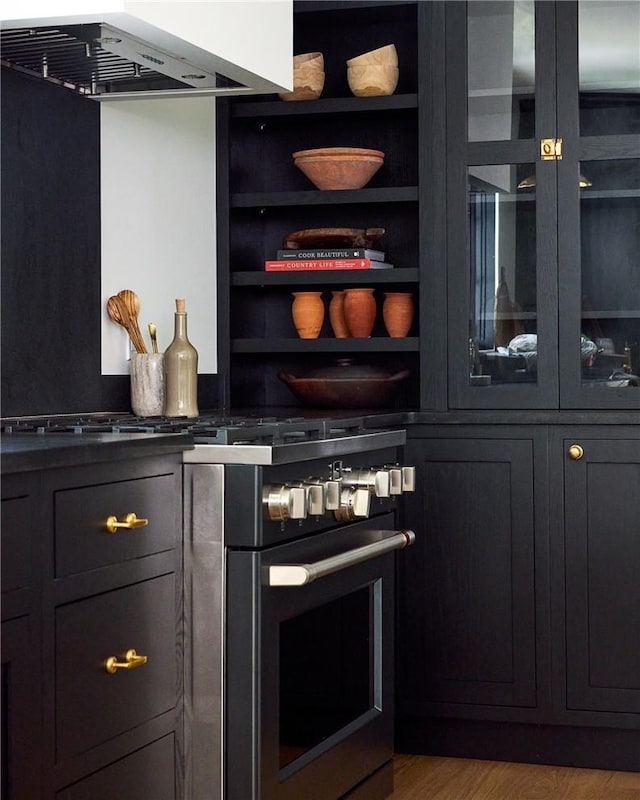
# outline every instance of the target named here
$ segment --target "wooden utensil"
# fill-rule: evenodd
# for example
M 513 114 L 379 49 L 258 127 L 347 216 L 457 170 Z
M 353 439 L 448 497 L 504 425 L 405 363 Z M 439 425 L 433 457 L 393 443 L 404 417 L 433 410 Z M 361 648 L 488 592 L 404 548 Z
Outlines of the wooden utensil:
M 138 318 L 140 310 L 140 303 L 138 295 L 132 290 L 128 289 L 123 289 L 117 295 L 122 299 L 127 309 L 128 314 L 131 326 L 135 333 L 135 340 L 143 349 L 137 351 L 145 354 L 147 351 L 138 322 Z
M 156 354 L 158 353 L 157 334 L 157 330 L 156 325 L 152 323 L 148 323 L 148 328 L 151 341 L 152 345 L 152 352 Z
M 112 320 L 123 327 L 127 332 L 135 349 L 139 353 L 147 353 L 146 348 L 138 331 L 132 326 L 127 307 L 121 297 L 115 295 L 108 298 L 107 305 L 107 312 Z

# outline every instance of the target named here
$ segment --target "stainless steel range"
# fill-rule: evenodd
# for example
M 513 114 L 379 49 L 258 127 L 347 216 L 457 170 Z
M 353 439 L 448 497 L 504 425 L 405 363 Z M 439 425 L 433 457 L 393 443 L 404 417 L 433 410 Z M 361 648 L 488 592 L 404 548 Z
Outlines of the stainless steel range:
M 194 420 L 152 418 L 101 414 L 84 417 L 27 418 L 3 421 L 3 432 L 17 434 L 26 429 L 50 436 L 61 430 L 78 432 L 169 432 L 192 434 L 196 446 L 184 454 L 185 671 L 185 783 L 187 800 L 340 800 L 352 797 L 381 800 L 392 790 L 394 552 L 412 543 L 413 531 L 397 529 L 398 499 L 414 487 L 414 467 L 397 463 L 405 431 L 368 429 L 364 417 L 265 417 L 206 414 Z

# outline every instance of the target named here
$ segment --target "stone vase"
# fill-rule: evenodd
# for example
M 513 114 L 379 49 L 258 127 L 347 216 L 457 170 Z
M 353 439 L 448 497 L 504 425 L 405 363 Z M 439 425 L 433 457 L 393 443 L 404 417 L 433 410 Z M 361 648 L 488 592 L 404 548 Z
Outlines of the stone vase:
M 130 364 L 130 387 L 132 412 L 137 416 L 144 417 L 162 416 L 164 412 L 165 392 L 164 357 L 163 353 L 132 353 Z
M 324 320 L 325 310 L 322 298 L 322 292 L 306 292 L 293 292 L 292 314 L 293 322 L 299 337 L 305 339 L 309 339 L 318 338 Z
M 373 294 L 374 288 L 353 288 L 345 290 L 344 311 L 344 317 L 351 336 L 355 338 L 368 338 L 372 332 L 376 316 L 376 302 Z
M 329 314 L 331 327 L 336 338 L 349 338 L 350 332 L 346 323 L 344 315 L 344 307 L 345 293 L 343 289 L 338 291 L 332 291 L 332 297 L 329 306 Z
M 385 327 L 390 337 L 396 338 L 405 337 L 408 333 L 411 327 L 414 316 L 414 304 L 412 292 L 385 292 L 385 298 L 383 304 L 382 310 Z

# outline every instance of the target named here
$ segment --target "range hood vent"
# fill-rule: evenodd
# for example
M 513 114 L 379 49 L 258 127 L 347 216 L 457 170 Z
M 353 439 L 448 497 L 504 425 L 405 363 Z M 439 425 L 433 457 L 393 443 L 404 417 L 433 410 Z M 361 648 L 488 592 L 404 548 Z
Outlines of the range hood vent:
M 162 91 L 167 95 L 177 91 L 196 95 L 248 91 L 247 87 L 220 74 L 207 71 L 198 66 L 159 50 L 107 24 L 84 24 L 53 28 L 19 29 L 0 31 L 0 61 L 2 65 L 51 82 L 95 99 L 108 99 L 105 95 L 114 94 L 152 92 Z
M 53 4 L 59 13 L 46 19 L 28 16 L 0 20 L 0 65 L 52 83 L 95 100 L 135 99 L 149 97 L 161 97 L 272 93 L 287 90 L 292 60 L 292 0 L 261 0 L 257 2 L 228 2 L 224 0 L 208 0 L 204 2 L 133 2 L 129 0 L 110 0 L 117 12 L 74 14 L 62 13 L 61 0 Z

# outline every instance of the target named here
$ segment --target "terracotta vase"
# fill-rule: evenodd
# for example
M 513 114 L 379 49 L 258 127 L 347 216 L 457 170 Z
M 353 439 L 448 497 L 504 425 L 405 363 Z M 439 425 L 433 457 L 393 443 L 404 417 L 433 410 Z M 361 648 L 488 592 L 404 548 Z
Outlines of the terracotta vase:
M 344 317 L 344 305 L 345 293 L 343 289 L 338 291 L 332 291 L 332 298 L 329 304 L 329 314 L 331 327 L 336 338 L 349 338 L 350 333 Z
M 395 338 L 405 337 L 408 333 L 412 325 L 414 314 L 414 304 L 412 292 L 385 292 L 385 298 L 382 309 L 384 324 L 389 336 Z
M 357 338 L 366 338 L 370 336 L 374 325 L 376 314 L 376 302 L 373 294 L 374 288 L 354 288 L 345 290 L 344 311 L 344 317 L 351 336 Z
M 292 315 L 295 328 L 300 338 L 307 339 L 318 338 L 324 319 L 325 310 L 322 298 L 322 292 L 293 292 Z

